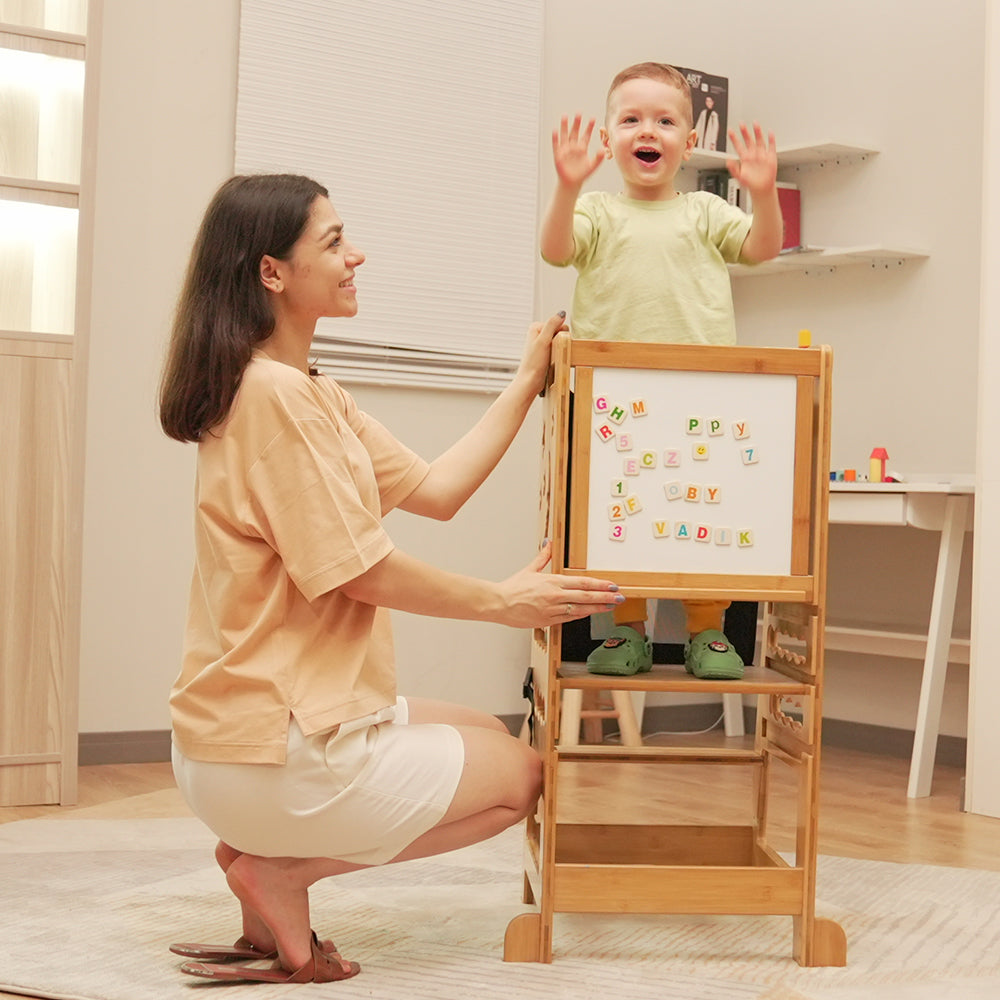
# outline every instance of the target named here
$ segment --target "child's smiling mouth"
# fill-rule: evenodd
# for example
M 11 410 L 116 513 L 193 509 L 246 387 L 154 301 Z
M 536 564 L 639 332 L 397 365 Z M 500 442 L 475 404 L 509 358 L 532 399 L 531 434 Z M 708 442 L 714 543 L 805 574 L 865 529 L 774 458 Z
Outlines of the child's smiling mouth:
M 636 150 L 634 155 L 645 163 L 654 163 L 661 158 L 661 153 L 653 148 L 645 147 Z

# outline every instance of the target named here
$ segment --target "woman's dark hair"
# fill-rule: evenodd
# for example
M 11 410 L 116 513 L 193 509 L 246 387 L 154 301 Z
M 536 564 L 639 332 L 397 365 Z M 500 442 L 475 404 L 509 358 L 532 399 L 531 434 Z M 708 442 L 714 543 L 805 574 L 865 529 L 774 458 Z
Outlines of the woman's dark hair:
M 285 260 L 306 227 L 315 198 L 329 195 L 325 187 L 306 177 L 285 174 L 234 176 L 219 188 L 209 205 L 194 244 L 185 282 L 179 299 L 159 392 L 160 424 L 167 435 L 179 441 L 200 441 L 204 434 L 227 417 L 254 346 L 273 332 L 274 320 L 258 268 L 263 255 Z

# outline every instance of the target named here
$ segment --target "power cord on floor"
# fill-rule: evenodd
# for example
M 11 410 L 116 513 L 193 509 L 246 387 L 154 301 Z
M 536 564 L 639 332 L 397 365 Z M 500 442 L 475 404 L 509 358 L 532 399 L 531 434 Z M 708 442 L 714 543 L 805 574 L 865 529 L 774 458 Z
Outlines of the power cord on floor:
M 723 723 L 725 716 L 725 711 L 710 726 L 704 729 L 695 731 L 666 731 L 662 730 L 647 734 L 643 734 L 643 740 L 656 736 L 690 736 L 707 734 L 717 728 Z M 605 742 L 618 740 L 619 742 L 621 737 L 620 731 L 616 731 L 611 733 L 605 738 Z

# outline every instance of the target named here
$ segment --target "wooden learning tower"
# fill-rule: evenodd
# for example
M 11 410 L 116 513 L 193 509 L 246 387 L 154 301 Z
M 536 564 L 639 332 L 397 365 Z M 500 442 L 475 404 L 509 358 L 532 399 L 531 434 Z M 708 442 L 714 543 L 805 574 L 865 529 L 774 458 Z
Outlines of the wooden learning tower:
M 537 907 L 512 919 L 505 934 L 504 960 L 550 962 L 555 913 L 763 914 L 792 916 L 793 956 L 803 966 L 846 965 L 846 939 L 840 924 L 814 915 L 826 569 L 831 370 L 830 348 L 768 349 L 580 341 L 561 334 L 556 338 L 545 404 L 541 498 L 542 537 L 553 540 L 552 571 L 614 580 L 629 597 L 747 599 L 764 603 L 764 650 L 740 680 L 699 680 L 679 666 L 655 664 L 650 672 L 615 678 L 588 674 L 583 665 L 560 662 L 561 625 L 533 631 L 531 658 L 532 741 L 544 761 L 543 795 L 526 828 L 524 901 Z M 557 820 L 561 773 L 569 765 L 585 769 L 590 787 L 602 788 L 601 770 L 609 763 L 723 764 L 750 769 L 746 825 L 627 825 L 610 822 L 566 823 Z M 559 745 L 561 698 L 568 689 L 605 690 L 612 684 L 617 690 L 757 695 L 757 724 L 753 747 L 649 746 Z M 772 779 L 779 775 L 795 784 L 794 859 L 789 863 L 768 841 L 769 806 L 775 812 Z M 568 487 L 572 530 L 564 543 Z

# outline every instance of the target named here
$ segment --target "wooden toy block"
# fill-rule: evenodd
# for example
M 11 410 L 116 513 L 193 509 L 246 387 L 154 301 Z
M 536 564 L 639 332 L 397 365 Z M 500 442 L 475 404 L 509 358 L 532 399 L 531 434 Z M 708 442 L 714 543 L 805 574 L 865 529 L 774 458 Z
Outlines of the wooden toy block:
M 869 482 L 882 482 L 886 481 L 886 463 L 889 457 L 885 448 L 877 447 L 871 452 L 870 461 Z
M 709 448 L 707 444 L 703 443 L 696 443 L 692 449 L 692 456 L 695 461 L 707 461 L 709 458 Z
M 616 435 L 616 442 L 617 450 L 621 452 L 626 451 L 631 451 L 633 446 L 632 437 L 630 433 L 620 433 Z
M 853 482 L 857 481 L 857 473 L 855 469 L 845 469 L 843 473 L 843 481 L 848 482 Z
M 759 453 L 756 446 L 749 446 L 741 449 L 740 454 L 744 465 L 748 465 L 757 464 L 759 460 Z
M 704 503 L 721 503 L 721 487 L 717 485 L 706 485 L 704 488 Z
M 681 466 L 681 453 L 679 449 L 673 448 L 669 448 L 664 451 L 664 466 L 673 468 Z
M 691 416 L 687 420 L 687 433 L 693 435 L 697 435 L 701 434 L 703 429 L 702 420 L 700 417 Z
M 645 450 L 640 453 L 640 464 L 643 469 L 652 469 L 657 467 L 658 457 L 658 452 L 650 450 Z
M 641 417 L 647 415 L 648 412 L 645 400 L 641 398 L 631 400 L 630 406 L 633 417 Z
M 615 433 L 614 428 L 607 424 L 602 425 L 598 425 L 595 429 L 595 433 L 601 441 L 606 442 L 615 439 Z
M 639 460 L 635 458 L 628 458 L 624 460 L 623 467 L 624 474 L 627 476 L 638 476 L 641 470 Z
M 624 480 L 613 480 L 611 483 L 611 496 L 616 497 L 624 497 L 627 493 L 627 487 Z
M 611 525 L 609 535 L 611 540 L 624 542 L 626 538 L 626 527 L 624 524 L 616 523 Z
M 654 520 L 652 523 L 652 533 L 655 538 L 664 538 L 669 537 L 670 533 L 669 527 L 671 522 L 664 520 Z
M 631 516 L 637 513 L 643 509 L 642 504 L 638 496 L 632 495 L 625 500 L 626 513 Z
M 733 422 L 732 427 L 733 434 L 735 439 L 740 440 L 744 439 L 750 436 L 750 431 L 748 422 L 746 420 Z
M 807 348 L 811 346 L 811 331 L 807 329 L 800 329 L 798 332 L 798 346 L 801 348 Z
M 709 436 L 720 436 L 724 435 L 725 431 L 723 420 L 718 417 L 709 419 L 707 430 Z
M 753 531 L 750 529 L 740 529 L 737 533 L 737 542 L 739 547 L 750 547 L 754 544 L 753 539 Z
M 684 487 L 682 483 L 678 481 L 665 483 L 664 488 L 667 501 L 672 501 L 681 499 L 684 495 Z
M 615 502 L 608 505 L 608 516 L 610 521 L 620 521 L 625 519 L 626 514 L 625 509 L 625 505 L 623 501 Z
M 701 498 L 701 488 L 700 484 L 688 483 L 685 489 L 685 500 L 694 503 L 700 502 Z
M 627 411 L 622 407 L 618 405 L 614 405 L 607 413 L 607 419 L 613 422 L 617 425 L 621 425 L 628 415 Z

